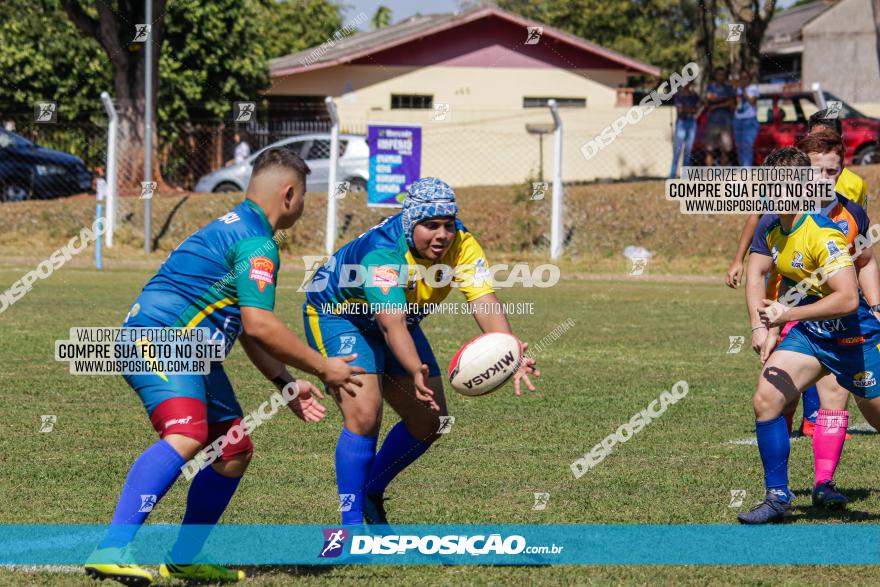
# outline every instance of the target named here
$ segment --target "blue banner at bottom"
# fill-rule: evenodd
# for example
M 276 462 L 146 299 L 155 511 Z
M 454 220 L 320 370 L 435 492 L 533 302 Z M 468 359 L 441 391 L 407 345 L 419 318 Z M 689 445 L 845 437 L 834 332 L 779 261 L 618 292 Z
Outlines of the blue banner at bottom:
M 139 529 L 124 561 L 99 558 L 120 556 L 118 550 L 95 550 L 102 541 L 130 535 L 136 527 L 91 525 L 0 525 L 0 565 L 81 564 L 88 562 L 125 562 L 137 564 L 158 564 L 167 561 L 173 545 L 180 540 L 176 553 L 192 553 L 178 556 L 177 563 L 198 561 L 235 565 L 394 564 L 585 565 L 723 565 L 829 564 L 852 565 L 880 564 L 880 525 L 783 525 L 758 527 L 719 525 L 405 525 L 383 526 L 251 525 L 186 526 L 147 525 Z

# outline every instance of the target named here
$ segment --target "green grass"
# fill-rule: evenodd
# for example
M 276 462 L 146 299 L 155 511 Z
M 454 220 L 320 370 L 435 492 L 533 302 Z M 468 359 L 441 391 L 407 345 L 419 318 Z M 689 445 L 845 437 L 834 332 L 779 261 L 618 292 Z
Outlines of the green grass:
M 389 488 L 391 521 L 401 523 L 676 523 L 734 524 L 735 513 L 761 499 L 761 476 L 756 447 L 726 444 L 727 440 L 752 436 L 751 397 L 759 363 L 747 346 L 740 354 L 727 354 L 729 335 L 749 336 L 741 294 L 704 280 L 681 283 L 633 278 L 622 280 L 563 281 L 551 289 L 516 289 L 499 292 L 503 301 L 534 302 L 535 315 L 511 317 L 516 333 L 534 344 L 560 323 L 571 318 L 576 325 L 538 356 L 543 373 L 536 392 L 515 398 L 511 386 L 479 399 L 450 394 L 450 413 L 457 418 L 453 430 Z M 108 522 L 123 479 L 133 459 L 156 438 L 137 398 L 119 377 L 75 377 L 53 359 L 55 339 L 66 338 L 71 326 L 117 326 L 150 273 L 143 270 L 98 271 L 66 268 L 42 282 L 0 316 L 0 524 Z M 253 585 L 314 584 L 492 584 L 518 582 L 549 584 L 767 584 L 880 580 L 880 571 L 872 567 L 762 567 L 378 567 L 359 567 L 254 569 Z M 334 524 L 338 518 L 332 456 L 342 418 L 332 405 L 326 421 L 308 426 L 284 412 L 254 432 L 256 450 L 252 465 L 223 521 L 247 524 Z M 846 447 L 837 484 L 854 499 L 847 512 L 828 516 L 807 508 L 812 471 L 810 444 L 802 441 L 792 444 L 792 486 L 798 494 L 794 523 L 875 523 L 880 512 L 880 495 L 876 488 L 878 437 L 858 434 Z M 688 381 L 690 394 L 582 478 L 574 479 L 568 465 L 678 380 Z M 478 333 L 474 321 L 466 316 L 434 316 L 423 323 L 441 364 L 446 365 L 458 346 Z M 256 408 L 274 389 L 257 375 L 240 349 L 235 349 L 226 366 L 245 412 Z M 296 333 L 302 335 L 298 274 L 283 273 L 277 311 Z M 0 572 L 0 584 L 86 585 L 88 580 L 76 574 Z M 179 481 L 151 516 L 151 522 L 178 523 L 183 513 L 186 484 Z M 0 290 L 22 276 L 22 268 L 0 269 Z M 552 494 L 547 511 L 532 511 L 534 491 Z M 729 508 L 731 488 L 749 492 L 742 509 Z M 54 432 L 38 432 L 42 414 L 58 415 Z M 397 419 L 388 409 L 385 429 Z

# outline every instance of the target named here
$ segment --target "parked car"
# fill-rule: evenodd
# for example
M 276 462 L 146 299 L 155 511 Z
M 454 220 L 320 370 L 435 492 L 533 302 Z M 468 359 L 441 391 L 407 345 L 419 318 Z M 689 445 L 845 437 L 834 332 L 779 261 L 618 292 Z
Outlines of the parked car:
M 17 201 L 29 199 L 47 199 L 63 197 L 92 190 L 93 176 L 81 159 L 73 155 L 38 146 L 32 142 L 14 133 L 0 129 L 0 201 Z
M 760 165 L 768 154 L 778 148 L 794 145 L 807 131 L 808 117 L 820 109 L 817 93 L 806 91 L 789 91 L 773 90 L 772 85 L 768 92 L 764 86 L 756 105 L 758 120 L 761 126 L 755 145 L 755 165 Z M 845 166 L 858 165 L 880 162 L 878 143 L 880 136 L 880 119 L 869 117 L 861 113 L 826 90 L 824 96 L 826 104 L 831 101 L 841 101 L 839 116 L 842 124 L 845 147 Z M 702 138 L 707 116 L 705 112 L 698 120 L 697 136 L 692 152 L 692 160 L 701 165 L 705 158 L 705 148 Z M 732 165 L 736 164 L 734 151 Z
M 194 188 L 195 192 L 240 192 L 246 189 L 256 159 L 265 149 L 282 147 L 289 149 L 304 159 L 312 171 L 307 180 L 308 191 L 317 192 L 328 192 L 328 183 L 330 144 L 330 134 L 308 134 L 291 137 L 278 141 L 255 153 L 242 163 L 230 165 L 201 177 Z M 369 149 L 365 137 L 361 135 L 339 134 L 339 153 L 337 173 L 337 181 L 349 181 L 349 191 L 366 191 L 367 182 L 369 175 Z

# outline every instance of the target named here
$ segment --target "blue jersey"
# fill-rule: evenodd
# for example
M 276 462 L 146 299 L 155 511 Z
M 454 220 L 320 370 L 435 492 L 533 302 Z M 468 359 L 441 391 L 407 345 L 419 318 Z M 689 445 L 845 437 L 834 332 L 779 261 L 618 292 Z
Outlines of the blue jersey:
M 210 327 L 213 339 L 225 340 L 227 353 L 241 332 L 240 307 L 250 306 L 273 311 L 279 259 L 277 244 L 273 238 L 273 229 L 261 208 L 251 200 L 246 201 L 190 236 L 173 251 L 157 273 L 145 286 L 126 317 L 125 326 L 182 327 L 189 328 Z
M 315 274 L 307 287 L 305 311 L 310 315 L 338 313 L 357 323 L 372 323 L 375 312 L 369 308 L 397 306 L 415 309 L 407 314 L 409 324 L 419 323 L 433 305 L 444 300 L 453 287 L 458 288 L 469 302 L 494 291 L 487 261 L 481 248 L 474 237 L 459 220 L 455 220 L 456 237 L 442 258 L 435 262 L 418 257 L 410 250 L 403 231 L 401 213 L 388 218 L 339 249 Z M 366 311 L 348 312 L 342 308 L 352 304 L 359 304 Z

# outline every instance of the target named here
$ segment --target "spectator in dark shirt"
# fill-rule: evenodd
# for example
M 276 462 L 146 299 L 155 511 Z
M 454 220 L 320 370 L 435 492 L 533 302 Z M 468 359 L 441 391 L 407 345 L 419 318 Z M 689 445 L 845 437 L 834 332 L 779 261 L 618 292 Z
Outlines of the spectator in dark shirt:
M 695 139 L 696 131 L 696 112 L 701 98 L 693 91 L 689 82 L 679 90 L 674 99 L 674 105 L 676 109 L 676 122 L 674 132 L 674 144 L 672 165 L 669 178 L 677 178 L 678 162 L 683 149 L 684 153 L 682 167 L 690 165 L 691 150 Z

